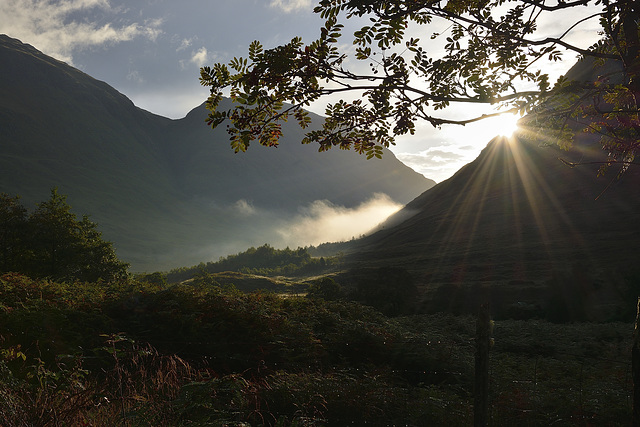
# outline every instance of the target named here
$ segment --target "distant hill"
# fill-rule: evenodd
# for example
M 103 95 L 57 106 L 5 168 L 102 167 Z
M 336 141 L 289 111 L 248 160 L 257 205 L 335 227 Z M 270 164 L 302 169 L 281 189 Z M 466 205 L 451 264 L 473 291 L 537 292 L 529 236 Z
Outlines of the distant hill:
M 285 130 L 281 147 L 269 150 L 256 144 L 245 154 L 233 154 L 224 129 L 211 130 L 203 123 L 207 113 L 203 106 L 197 107 L 183 119 L 173 120 L 158 116 L 138 108 L 126 97 L 111 87 L 10 37 L 0 36 L 0 191 L 20 195 L 27 207 L 47 198 L 51 187 L 57 186 L 78 214 L 88 214 L 98 223 L 106 238 L 113 241 L 120 257 L 132 264 L 135 270 L 156 270 L 194 264 L 267 242 L 277 244 L 277 227 L 287 226 L 285 221 L 316 200 L 326 200 L 338 206 L 355 207 L 381 192 L 403 205 L 435 184 L 401 163 L 388 150 L 381 161 L 369 161 L 353 152 L 317 153 L 316 147 L 300 144 L 301 132 L 294 124 Z

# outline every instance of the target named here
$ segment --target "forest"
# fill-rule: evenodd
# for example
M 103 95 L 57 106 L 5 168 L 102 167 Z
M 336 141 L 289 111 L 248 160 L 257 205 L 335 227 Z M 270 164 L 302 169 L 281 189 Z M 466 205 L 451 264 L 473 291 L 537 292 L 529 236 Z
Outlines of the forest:
M 308 275 L 314 273 L 321 273 L 340 263 L 340 255 L 326 257 L 312 257 L 310 252 L 315 248 L 298 248 L 294 250 L 287 248 L 279 250 L 268 244 L 256 248 L 252 247 L 243 252 L 221 258 L 216 262 L 201 263 L 197 266 L 172 269 L 167 275 L 167 281 L 176 282 L 191 278 L 200 273 L 214 273 L 226 271 L 237 271 L 243 273 L 270 276 L 284 275 L 288 276 L 301 275 Z

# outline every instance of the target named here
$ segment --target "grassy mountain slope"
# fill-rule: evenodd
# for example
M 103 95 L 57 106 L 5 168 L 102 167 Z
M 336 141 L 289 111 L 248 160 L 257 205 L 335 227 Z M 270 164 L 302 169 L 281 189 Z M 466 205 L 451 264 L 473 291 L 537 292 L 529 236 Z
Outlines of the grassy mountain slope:
M 358 242 L 358 248 L 350 258 L 351 262 L 364 266 L 385 264 L 400 265 L 414 272 L 427 291 L 453 294 L 455 289 L 475 287 L 474 295 L 478 299 L 478 289 L 488 286 L 496 289 L 502 285 L 522 291 L 511 296 L 513 303 L 527 299 L 526 292 L 541 293 L 554 279 L 573 283 L 585 293 L 603 301 L 612 297 L 611 292 L 600 289 L 603 281 L 613 285 L 621 273 L 635 268 L 638 251 L 640 199 L 636 190 L 640 184 L 640 169 L 631 167 L 618 181 L 614 170 L 603 177 L 597 177 L 598 165 L 586 165 L 570 168 L 558 159 L 587 162 L 602 160 L 604 152 L 587 138 L 578 142 L 570 153 L 550 146 L 541 146 L 539 140 L 518 140 L 494 139 L 475 161 L 467 165 L 451 178 L 425 192 L 388 221 L 380 231 Z
M 318 154 L 313 147 L 299 145 L 300 135 L 294 127 L 285 130 L 286 139 L 276 151 L 253 146 L 248 153 L 233 155 L 224 129 L 213 132 L 204 125 L 205 111 L 199 106 L 182 120 L 170 120 L 139 109 L 123 95 L 107 85 L 14 39 L 0 34 L 0 191 L 20 195 L 27 207 L 47 198 L 50 187 L 57 186 L 78 214 L 88 214 L 99 224 L 107 239 L 113 241 L 120 257 L 132 264 L 135 270 L 165 269 L 204 261 L 271 240 L 277 233 L 274 228 L 295 214 L 300 207 L 318 199 L 327 199 L 336 204 L 355 206 L 372 197 L 373 193 L 384 192 L 398 202 L 405 203 L 435 183 L 403 165 L 389 152 L 383 161 L 372 162 L 351 153 Z M 236 208 L 238 200 L 253 208 L 254 217 L 239 214 Z
M 449 179 L 428 190 L 383 224 L 380 231 L 360 241 L 352 260 L 363 265 L 385 263 L 400 264 L 415 272 L 423 285 L 432 290 L 445 286 L 495 286 L 501 284 L 525 284 L 533 288 L 559 281 L 570 281 L 583 287 L 583 293 L 596 293 L 603 283 L 621 282 L 621 276 L 635 268 L 638 251 L 640 199 L 636 190 L 640 184 L 640 168 L 632 165 L 620 178 L 615 165 L 603 176 L 599 176 L 598 170 L 607 157 L 595 135 L 578 132 L 571 150 L 560 150 L 548 136 L 528 130 L 526 117 L 521 121 L 522 131 L 513 139 L 497 138 L 490 142 L 476 160 L 464 167 Z M 570 80 L 593 80 L 604 71 L 591 61 L 580 61 L 567 73 Z M 607 63 L 604 69 L 616 73 L 617 63 Z M 582 163 L 572 169 L 565 162 Z M 583 129 L 585 124 L 575 123 L 576 129 Z
M 178 215 L 175 201 L 181 197 L 171 179 L 168 166 L 158 152 L 157 135 L 148 130 L 160 130 L 170 124 L 170 120 L 155 116 L 137 108 L 124 96 L 108 86 L 13 39 L 2 37 L 0 80 L 0 123 L 3 130 L 0 154 L 0 191 L 21 195 L 27 207 L 46 199 L 50 188 L 57 185 L 61 193 L 67 194 L 77 213 L 88 213 L 99 223 L 106 236 L 117 243 L 120 255 L 131 256 L 136 253 L 137 238 L 151 239 L 154 227 L 168 229 L 170 222 L 167 217 Z

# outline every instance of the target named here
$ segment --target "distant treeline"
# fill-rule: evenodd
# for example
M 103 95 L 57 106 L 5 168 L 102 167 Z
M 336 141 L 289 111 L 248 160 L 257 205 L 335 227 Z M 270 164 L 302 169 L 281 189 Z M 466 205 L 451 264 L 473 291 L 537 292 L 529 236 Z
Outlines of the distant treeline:
M 202 273 L 217 273 L 225 271 L 234 271 L 249 274 L 258 274 L 267 276 L 280 275 L 312 274 L 323 272 L 338 265 L 340 261 L 341 255 L 315 258 L 310 255 L 308 248 L 300 247 L 294 250 L 289 248 L 281 249 L 276 249 L 266 244 L 257 248 L 252 247 L 243 252 L 225 257 L 221 257 L 219 261 L 215 262 L 201 263 L 195 266 L 173 269 L 167 275 L 167 282 L 172 283 L 183 281 Z
M 349 252 L 352 248 L 357 239 L 355 237 L 348 241 L 336 242 L 329 242 L 320 244 L 316 246 L 312 246 L 306 247 L 307 250 L 312 257 L 326 257 L 337 256 Z

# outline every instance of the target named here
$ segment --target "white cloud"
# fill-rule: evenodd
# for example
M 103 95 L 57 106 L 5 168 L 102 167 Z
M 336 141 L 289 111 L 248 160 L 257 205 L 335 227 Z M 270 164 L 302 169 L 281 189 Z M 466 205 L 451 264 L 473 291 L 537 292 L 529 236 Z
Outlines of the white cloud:
M 138 70 L 132 70 L 126 75 L 127 80 L 138 83 L 144 83 L 144 79 Z
M 191 62 L 195 64 L 199 67 L 201 67 L 207 63 L 209 59 L 208 56 L 208 52 L 206 48 L 205 47 L 201 47 L 198 51 L 192 53 Z
M 424 176 L 434 180 L 440 182 L 450 177 L 463 166 L 473 160 L 478 155 L 479 151 L 476 146 L 461 146 L 459 140 L 457 144 L 443 141 L 439 145 L 428 148 L 424 150 L 413 152 L 398 152 L 394 151 L 395 156 L 402 162 Z
M 184 39 L 180 42 L 180 46 L 175 50 L 178 52 L 184 50 L 188 48 L 192 45 L 193 40 L 191 39 Z
M 269 7 L 278 8 L 282 10 L 287 13 L 299 10 L 310 9 L 311 7 L 311 0 L 272 0 Z
M 67 0 L 63 1 L 43 0 L 3 0 L 0 4 L 0 32 L 35 46 L 43 52 L 60 60 L 72 63 L 74 51 L 98 46 L 123 42 L 139 37 L 143 37 L 153 40 L 161 33 L 161 20 L 155 20 L 118 26 L 110 23 L 102 24 L 88 20 L 90 11 L 98 9 L 104 13 L 117 14 L 116 10 L 112 8 L 108 0 Z M 85 18 L 78 18 L 81 14 Z
M 254 206 L 250 203 L 243 199 L 241 199 L 234 203 L 232 207 L 233 211 L 237 214 L 245 217 L 255 215 L 257 211 Z
M 278 232 L 286 244 L 292 247 L 308 245 L 315 245 L 328 242 L 349 240 L 353 237 L 358 237 L 370 231 L 402 207 L 384 194 L 376 194 L 373 198 L 352 209 L 341 206 L 336 206 L 325 200 L 316 201 L 302 210 L 300 214 Z

